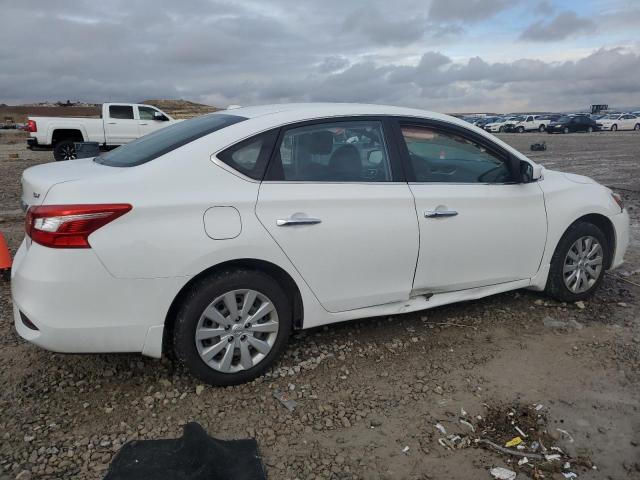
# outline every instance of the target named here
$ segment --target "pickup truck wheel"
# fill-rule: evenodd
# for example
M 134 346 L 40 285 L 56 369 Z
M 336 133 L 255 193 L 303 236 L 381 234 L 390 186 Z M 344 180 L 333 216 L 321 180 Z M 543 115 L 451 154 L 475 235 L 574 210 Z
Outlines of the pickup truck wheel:
M 197 281 L 184 299 L 176 317 L 173 339 L 173 349 L 178 362 L 187 368 L 194 376 L 211 385 L 225 386 L 247 382 L 259 376 L 270 367 L 285 347 L 292 328 L 292 313 L 287 296 L 276 280 L 264 273 L 257 271 L 240 269 L 220 271 L 206 276 Z
M 543 124 L 541 124 L 538 129 L 540 133 L 541 132 L 544 132 L 545 130 L 545 125 Z
M 592 295 L 595 290 L 601 283 L 605 272 L 605 267 L 608 263 L 610 252 L 606 237 L 600 228 L 591 223 L 579 221 L 569 227 L 559 242 L 552 258 L 545 292 L 549 295 L 559 301 L 572 302 L 584 299 Z
M 53 151 L 55 160 L 58 161 L 76 159 L 77 157 L 75 146 L 74 142 L 69 140 L 57 142 L 55 146 Z
M 524 127 L 520 126 L 519 128 L 518 126 L 517 132 L 520 133 L 524 133 L 525 130 Z

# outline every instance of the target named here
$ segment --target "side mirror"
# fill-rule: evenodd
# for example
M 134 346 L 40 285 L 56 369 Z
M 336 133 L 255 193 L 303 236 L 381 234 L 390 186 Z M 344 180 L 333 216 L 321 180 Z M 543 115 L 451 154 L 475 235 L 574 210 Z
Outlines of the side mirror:
M 539 180 L 542 176 L 543 167 L 540 165 L 530 163 L 525 161 L 520 161 L 520 178 L 522 183 L 530 183 Z
M 165 115 L 160 112 L 156 111 L 154 111 L 153 116 L 154 120 L 161 121 L 167 121 L 169 120 Z
M 369 151 L 368 156 L 368 162 L 373 165 L 379 165 L 383 160 L 383 154 L 381 150 L 377 149 Z

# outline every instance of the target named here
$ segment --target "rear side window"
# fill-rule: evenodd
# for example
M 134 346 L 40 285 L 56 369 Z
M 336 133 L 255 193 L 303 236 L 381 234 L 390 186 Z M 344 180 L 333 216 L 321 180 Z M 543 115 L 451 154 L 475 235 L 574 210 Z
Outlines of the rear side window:
M 262 180 L 266 169 L 267 163 L 277 137 L 278 130 L 274 130 L 256 136 L 241 142 L 233 146 L 218 154 L 218 158 L 228 166 L 246 176 L 255 180 Z
M 131 167 L 146 163 L 208 134 L 240 122 L 247 119 L 239 116 L 215 113 L 179 122 L 139 138 L 132 142 L 117 148 L 102 156 L 96 157 L 95 162 L 104 165 L 116 167 Z
M 288 181 L 323 182 L 384 182 L 391 181 L 391 169 L 384 138 L 383 127 L 381 121 L 345 121 L 320 123 L 287 130 L 275 154 L 268 176 L 269 180 Z
M 120 119 L 133 119 L 134 117 L 133 110 L 133 106 L 119 105 L 110 105 L 109 108 L 109 114 L 111 118 Z

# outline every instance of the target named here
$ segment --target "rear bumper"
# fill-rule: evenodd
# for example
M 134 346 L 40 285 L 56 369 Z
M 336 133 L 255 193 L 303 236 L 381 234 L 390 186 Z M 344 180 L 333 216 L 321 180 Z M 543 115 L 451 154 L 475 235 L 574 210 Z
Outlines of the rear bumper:
M 38 142 L 37 138 L 33 137 L 29 137 L 27 140 L 27 146 L 30 150 L 31 149 L 38 147 Z
M 161 357 L 162 334 L 165 318 L 172 300 L 186 280 L 182 278 L 144 279 L 118 279 L 109 274 L 91 249 L 52 249 L 35 244 L 28 246 L 24 240 L 15 256 L 11 284 L 15 326 L 18 333 L 25 339 L 45 349 L 68 353 L 138 352 L 155 357 Z M 29 320 L 26 324 L 22 316 Z M 30 329 L 28 322 L 34 324 Z

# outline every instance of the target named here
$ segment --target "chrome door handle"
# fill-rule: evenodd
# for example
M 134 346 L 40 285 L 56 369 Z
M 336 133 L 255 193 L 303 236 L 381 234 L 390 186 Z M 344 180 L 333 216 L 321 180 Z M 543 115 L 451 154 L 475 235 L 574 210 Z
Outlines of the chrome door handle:
M 306 225 L 312 225 L 321 223 L 321 219 L 307 216 L 303 214 L 299 213 L 294 213 L 291 217 L 284 219 L 277 219 L 276 222 L 277 226 L 283 226 Z
M 424 212 L 425 219 L 426 218 L 433 218 L 448 217 L 452 217 L 458 215 L 458 212 L 453 210 L 428 210 Z

